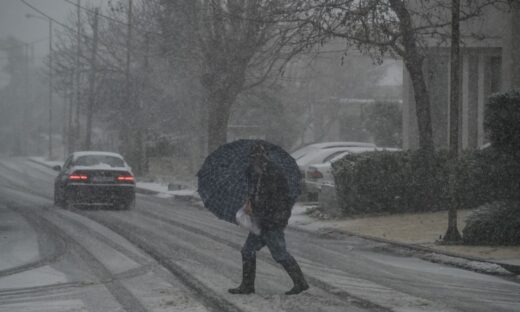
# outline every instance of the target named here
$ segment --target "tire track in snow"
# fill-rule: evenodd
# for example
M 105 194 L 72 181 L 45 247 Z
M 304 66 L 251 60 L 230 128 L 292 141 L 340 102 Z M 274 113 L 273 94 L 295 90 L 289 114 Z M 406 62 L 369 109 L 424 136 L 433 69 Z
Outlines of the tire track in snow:
M 40 241 L 52 241 L 54 244 L 54 250 L 50 250 L 46 249 L 42 250 L 43 254 L 39 259 L 25 264 L 9 268 L 9 269 L 0 270 L 0 278 L 19 273 L 25 271 L 42 267 L 53 263 L 59 260 L 66 252 L 66 248 L 67 246 L 65 241 L 58 238 L 55 240 L 51 240 L 48 232 L 42 231 L 40 227 L 35 224 L 32 219 L 28 219 L 24 217 L 24 218 L 31 226 L 35 230 Z M 18 210 L 13 209 L 11 205 L 5 205 L 5 207 L 14 213 L 20 214 Z
M 368 300 L 357 297 L 345 291 L 341 291 L 330 284 L 317 278 L 309 277 L 309 282 L 316 287 L 341 300 L 349 304 L 353 304 L 364 309 L 369 309 L 373 311 L 391 311 L 391 309 L 378 305 Z M 175 221 L 171 220 L 165 220 L 165 218 L 161 216 L 156 216 L 148 215 L 148 217 L 167 222 L 171 221 L 170 225 L 180 227 L 187 231 L 191 231 L 193 233 L 204 236 L 218 242 L 222 243 L 236 250 L 240 250 L 241 244 L 234 243 L 228 240 L 223 239 L 216 235 L 203 231 L 198 228 L 192 227 L 183 223 L 178 222 L 174 225 Z M 272 264 L 276 265 L 272 259 L 266 257 L 261 259 Z M 142 245 L 141 248 L 146 250 L 146 247 L 153 250 L 153 246 L 146 246 Z M 145 250 L 145 251 L 155 258 L 162 256 L 159 254 L 155 256 Z M 182 273 L 182 268 L 177 267 L 178 273 Z M 167 267 L 175 275 L 180 276 L 170 269 Z M 97 220 L 99 224 L 104 222 Z M 128 236 L 122 235 L 127 238 L 128 240 Z M 140 243 L 146 244 L 145 241 Z M 162 264 L 160 260 L 158 262 Z
M 307 275 L 306 277 L 309 283 L 313 286 L 321 289 L 336 298 L 349 304 L 352 304 L 360 308 L 366 309 L 377 312 L 389 312 L 393 310 L 356 296 L 345 291 L 340 291 L 334 286 L 320 279 Z M 242 245 L 222 238 L 219 236 L 212 234 L 201 229 L 181 222 L 165 218 L 153 213 L 146 211 L 134 211 L 137 213 L 150 218 L 161 221 L 184 230 L 210 239 L 214 241 L 227 246 L 240 252 Z M 279 266 L 272 258 L 262 255 L 257 255 L 260 259 L 274 266 Z
M 109 271 L 101 261 L 100 261 L 78 242 L 72 238 L 68 236 L 65 232 L 35 209 L 30 209 L 32 212 L 26 211 L 29 208 L 17 210 L 24 217 L 43 230 L 49 233 L 57 239 L 64 240 L 69 248 L 74 248 L 75 250 L 85 262 L 94 272 L 97 277 L 102 283 L 112 295 L 127 312 L 146 312 L 147 310 L 139 300 Z
M 128 240 L 156 260 L 160 264 L 175 276 L 185 285 L 194 291 L 199 295 L 199 299 L 209 308 L 213 311 L 243 312 L 243 310 L 214 291 L 214 290 L 207 286 L 190 273 L 177 264 L 159 250 L 136 233 L 135 228 L 133 231 L 129 230 L 126 222 L 117 222 L 120 223 L 110 222 L 105 218 L 101 216 L 95 216 L 79 212 L 83 215 L 105 226 Z

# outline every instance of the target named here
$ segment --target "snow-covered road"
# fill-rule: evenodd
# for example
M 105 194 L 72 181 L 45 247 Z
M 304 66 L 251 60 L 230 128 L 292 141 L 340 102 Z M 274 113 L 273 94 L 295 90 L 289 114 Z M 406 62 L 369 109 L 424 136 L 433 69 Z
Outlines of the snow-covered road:
M 240 282 L 241 274 L 240 248 L 247 235 L 242 229 L 218 220 L 208 212 L 184 202 L 150 196 L 139 195 L 135 209 L 128 211 L 94 210 L 63 210 L 53 206 L 51 199 L 54 172 L 23 159 L 1 159 L 0 165 L 0 311 L 494 311 L 520 311 L 520 283 L 502 278 L 476 273 L 388 253 L 388 246 L 364 239 L 342 235 L 321 235 L 292 230 L 287 231 L 288 248 L 300 263 L 311 285 L 311 290 L 297 296 L 286 296 L 282 293 L 291 287 L 291 282 L 279 265 L 274 262 L 266 249 L 259 253 L 255 296 L 231 296 L 226 291 Z

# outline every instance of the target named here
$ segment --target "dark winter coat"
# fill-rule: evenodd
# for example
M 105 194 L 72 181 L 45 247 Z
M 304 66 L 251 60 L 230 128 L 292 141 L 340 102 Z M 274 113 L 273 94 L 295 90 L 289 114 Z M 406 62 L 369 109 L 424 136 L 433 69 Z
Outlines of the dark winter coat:
M 294 203 L 290 200 L 288 183 L 281 169 L 270 161 L 266 162 L 262 175 L 257 174 L 252 167 L 248 171 L 248 178 L 250 191 L 249 196 L 252 204 L 253 212 L 253 217 L 259 224 L 262 231 L 274 229 L 282 229 L 286 227 L 291 214 L 291 210 Z

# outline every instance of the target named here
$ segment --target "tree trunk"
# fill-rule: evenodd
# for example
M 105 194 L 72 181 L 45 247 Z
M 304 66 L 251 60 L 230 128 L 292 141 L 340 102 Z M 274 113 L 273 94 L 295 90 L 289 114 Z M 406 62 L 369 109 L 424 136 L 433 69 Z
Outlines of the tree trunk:
M 419 148 L 430 153 L 434 151 L 433 135 L 432 126 L 429 93 L 427 89 L 424 74 L 422 70 L 422 65 L 423 61 L 421 57 L 411 61 L 409 60 L 405 60 L 405 65 L 409 73 L 414 91 L 414 96 L 416 108 L 416 113 L 419 135 Z
M 219 146 L 227 142 L 227 131 L 230 114 L 230 109 L 236 95 L 234 96 L 229 95 L 225 90 L 219 90 L 211 93 L 208 99 L 209 118 L 208 119 L 208 153 L 210 153 L 217 149 Z
M 391 9 L 395 12 L 399 19 L 399 25 L 402 37 L 403 50 L 397 49 L 403 58 L 406 67 L 410 75 L 414 92 L 415 103 L 419 134 L 419 148 L 427 152 L 434 152 L 433 136 L 429 96 L 422 68 L 424 57 L 420 53 L 410 14 L 404 2 L 400 0 L 390 0 Z

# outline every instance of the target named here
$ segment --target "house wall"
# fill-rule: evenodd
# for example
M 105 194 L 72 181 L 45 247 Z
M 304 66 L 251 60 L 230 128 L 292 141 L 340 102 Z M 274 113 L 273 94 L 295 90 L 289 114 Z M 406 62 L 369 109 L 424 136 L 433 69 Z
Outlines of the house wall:
M 459 127 L 460 131 L 459 143 L 461 149 L 475 149 L 487 142 L 483 125 L 486 100 L 492 93 L 509 90 L 513 88 L 520 89 L 520 4 L 516 4 L 513 11 L 490 11 L 481 19 L 472 23 L 472 27 L 476 30 L 483 30 L 483 33 L 495 33 L 490 40 L 465 42 L 462 46 L 461 83 L 461 95 Z M 427 86 L 430 93 L 433 137 L 436 148 L 448 148 L 449 120 L 449 103 L 450 81 L 449 48 L 436 46 L 428 49 L 423 69 L 425 73 Z M 404 69 L 403 100 L 403 148 L 408 149 L 418 148 L 418 130 L 413 89 L 408 75 Z M 470 27 L 465 25 L 466 30 Z

